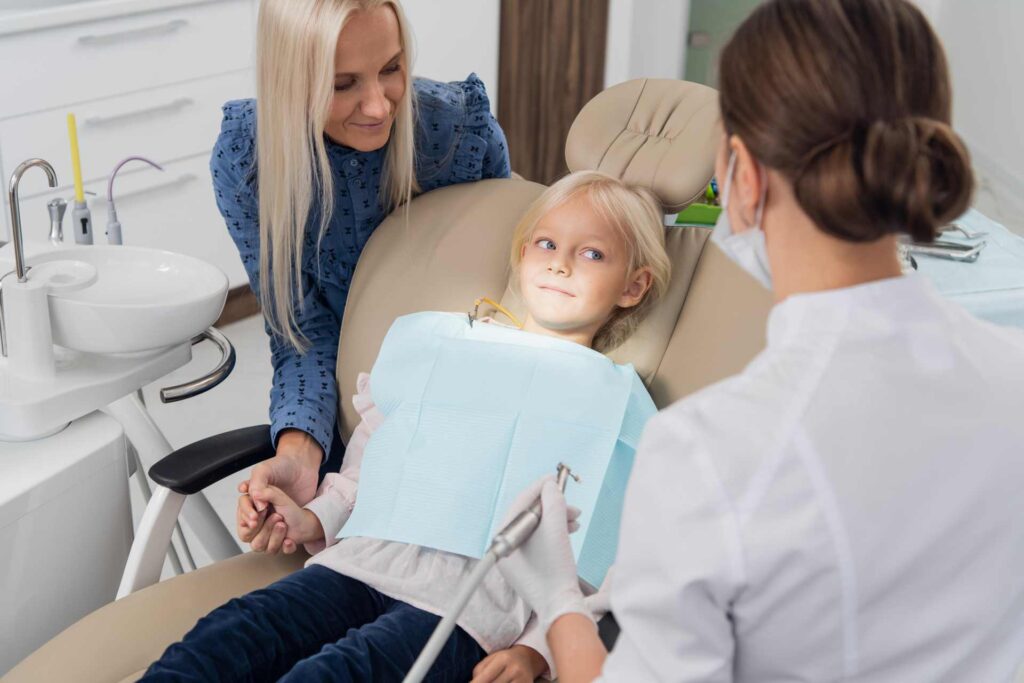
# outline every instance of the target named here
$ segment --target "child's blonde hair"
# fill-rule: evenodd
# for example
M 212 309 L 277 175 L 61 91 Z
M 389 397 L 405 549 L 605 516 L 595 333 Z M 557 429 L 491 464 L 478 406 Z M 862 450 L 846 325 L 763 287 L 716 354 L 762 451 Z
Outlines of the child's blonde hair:
M 649 268 L 653 281 L 641 302 L 630 308 L 616 308 L 594 337 L 593 348 L 602 353 L 610 352 L 630 337 L 668 287 L 671 265 L 665 246 L 665 234 L 660 204 L 651 192 L 643 188 L 631 186 L 619 179 L 597 171 L 578 171 L 567 175 L 548 188 L 529 208 L 515 228 L 511 248 L 512 287 L 519 291 L 518 271 L 522 258 L 522 247 L 530 240 L 541 217 L 583 193 L 598 214 L 623 237 L 627 246 L 629 262 L 628 274 L 632 275 L 639 268 Z

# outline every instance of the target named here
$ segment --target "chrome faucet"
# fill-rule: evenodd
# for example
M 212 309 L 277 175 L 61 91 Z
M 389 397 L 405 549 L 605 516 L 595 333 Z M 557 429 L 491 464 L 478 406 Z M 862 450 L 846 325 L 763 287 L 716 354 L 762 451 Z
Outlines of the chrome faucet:
M 58 183 L 56 174 L 52 166 L 44 160 L 37 158 L 33 158 L 21 163 L 12 174 L 9 185 L 9 205 L 10 209 L 12 238 L 15 255 L 15 270 L 19 282 L 25 282 L 27 270 L 24 261 L 23 239 L 19 204 L 18 187 L 22 176 L 30 167 L 39 166 L 46 173 L 50 187 L 56 187 Z M 7 335 L 5 315 L 3 307 L 2 292 L 0 290 L 0 353 L 3 357 L 7 357 Z
M 39 166 L 46 173 L 50 187 L 56 187 L 58 183 L 56 174 L 52 166 L 44 160 L 38 158 L 34 158 L 21 163 L 12 174 L 9 185 L 9 201 L 11 220 L 12 237 L 14 245 L 16 270 L 19 282 L 26 282 L 25 272 L 22 229 L 21 225 L 18 187 L 22 176 L 30 167 Z

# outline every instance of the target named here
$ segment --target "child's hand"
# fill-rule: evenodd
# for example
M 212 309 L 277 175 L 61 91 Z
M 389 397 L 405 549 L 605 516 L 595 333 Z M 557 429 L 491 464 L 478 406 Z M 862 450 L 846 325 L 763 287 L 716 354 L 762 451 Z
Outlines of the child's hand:
M 323 538 L 323 530 L 318 518 L 312 512 L 299 507 L 287 494 L 275 487 L 266 487 L 261 498 L 264 509 L 258 513 L 249 493 L 248 482 L 242 482 L 237 489 L 243 494 L 238 500 L 237 525 L 239 538 L 244 542 L 249 543 L 254 551 L 275 554 L 282 552 L 290 554 L 296 551 L 299 544 Z
M 477 664 L 473 671 L 472 683 L 527 683 L 531 683 L 547 670 L 547 664 L 543 657 L 532 648 L 522 645 L 514 645 L 507 649 L 494 652 Z
M 236 516 L 236 528 L 239 539 L 245 543 L 252 543 L 256 536 L 263 530 L 269 510 L 257 511 L 251 498 L 248 494 L 248 481 L 243 481 L 238 485 L 238 490 L 242 495 L 238 497 Z
M 271 517 L 278 516 L 281 520 L 276 523 L 275 533 L 279 529 L 287 534 L 284 543 L 284 549 L 286 553 L 293 552 L 295 548 L 288 549 L 290 545 L 306 543 L 324 538 L 324 532 L 318 517 L 311 511 L 301 507 L 290 497 L 280 489 L 274 486 L 267 486 L 261 493 L 260 502 L 273 506 Z

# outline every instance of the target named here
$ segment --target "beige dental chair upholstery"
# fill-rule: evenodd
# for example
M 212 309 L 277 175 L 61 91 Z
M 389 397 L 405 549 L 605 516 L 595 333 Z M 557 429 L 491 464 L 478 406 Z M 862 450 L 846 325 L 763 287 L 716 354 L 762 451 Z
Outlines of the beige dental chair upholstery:
M 354 276 L 341 333 L 337 374 L 340 390 L 340 430 L 346 441 L 358 419 L 350 401 L 358 372 L 369 370 L 389 325 L 398 315 L 421 310 L 470 310 L 476 296 L 501 296 L 514 311 L 520 306 L 508 288 L 508 250 L 514 223 L 544 187 L 519 178 L 452 186 L 423 195 L 412 202 L 407 217 L 399 210 L 378 228 L 365 249 Z M 673 266 L 671 289 L 632 339 L 611 355 L 616 360 L 633 362 L 660 407 L 740 370 L 763 346 L 770 295 L 707 242 L 708 230 L 693 228 L 668 228 L 667 243 Z M 301 566 L 305 557 L 269 557 L 249 553 L 138 591 L 83 618 L 27 658 L 3 679 L 8 683 L 51 681 L 91 682 L 133 680 L 171 643 L 181 638 L 201 616 L 233 597 L 268 584 Z M 569 134 L 565 155 L 572 171 L 587 168 L 602 170 L 653 190 L 669 211 L 675 212 L 700 195 L 712 174 L 717 132 L 716 94 L 700 85 L 668 80 L 639 80 L 618 85 L 600 94 L 583 109 Z

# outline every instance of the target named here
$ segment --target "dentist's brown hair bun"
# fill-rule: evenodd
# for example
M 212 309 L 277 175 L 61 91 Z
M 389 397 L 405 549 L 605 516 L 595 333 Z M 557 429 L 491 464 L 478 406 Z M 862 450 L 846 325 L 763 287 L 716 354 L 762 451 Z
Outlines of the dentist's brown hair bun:
M 974 185 L 967 148 L 950 127 L 951 95 L 946 61 L 940 43 L 921 12 L 905 0 L 773 0 L 754 10 L 723 50 L 720 67 L 720 103 L 725 130 L 740 137 L 758 160 L 791 180 L 798 204 L 824 232 L 847 241 L 868 242 L 892 233 L 906 233 L 920 241 L 931 241 L 939 228 L 968 209 Z

